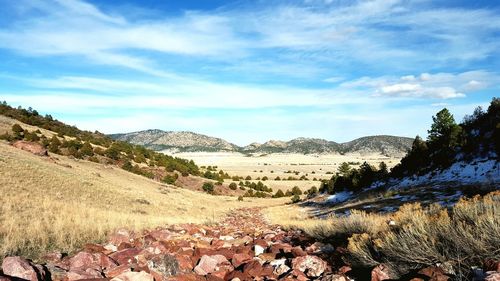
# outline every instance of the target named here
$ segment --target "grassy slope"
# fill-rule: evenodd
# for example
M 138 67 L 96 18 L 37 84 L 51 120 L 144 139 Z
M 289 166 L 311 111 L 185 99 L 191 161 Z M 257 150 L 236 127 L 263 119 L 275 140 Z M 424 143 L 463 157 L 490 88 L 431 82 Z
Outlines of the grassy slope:
M 118 168 L 81 160 L 76 160 L 61 156 L 54 158 L 38 157 L 24 151 L 13 148 L 4 142 L 0 142 L 0 236 L 0 255 L 17 254 L 35 258 L 38 254 L 54 249 L 70 251 L 90 241 L 101 241 L 113 229 L 124 226 L 136 229 L 178 223 L 192 222 L 199 223 L 218 219 L 232 209 L 251 206 L 265 206 L 284 203 L 288 198 L 278 200 L 245 198 L 245 202 L 240 202 L 234 197 L 213 196 L 179 188 L 170 187 L 137 175 L 125 171 Z

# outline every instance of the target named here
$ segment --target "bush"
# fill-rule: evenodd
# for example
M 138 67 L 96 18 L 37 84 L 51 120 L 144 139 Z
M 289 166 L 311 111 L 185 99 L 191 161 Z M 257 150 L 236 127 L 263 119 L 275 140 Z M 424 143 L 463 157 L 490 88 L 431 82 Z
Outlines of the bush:
M 273 198 L 278 198 L 285 197 L 285 195 L 281 189 L 277 189 L 279 190 L 273 195 Z
M 162 180 L 162 182 L 173 185 L 173 183 L 174 185 L 177 179 L 178 179 L 178 175 L 175 173 L 172 175 L 166 175 Z
M 238 199 L 238 201 L 243 201 L 243 196 L 239 196 Z
M 213 194 L 214 192 L 214 184 L 211 182 L 205 182 L 202 187 L 202 189 L 206 192 L 210 194 Z
M 237 185 L 235 182 L 232 182 L 229 186 L 230 189 L 232 190 L 236 190 L 238 186 Z
M 291 191 L 293 195 L 301 195 L 302 193 L 302 192 L 298 186 L 294 186 L 292 189 L 292 191 Z
M 250 176 L 248 176 L 244 179 L 248 181 L 252 179 Z
M 294 195 L 291 199 L 292 203 L 296 203 L 300 202 L 300 196 L 298 195 Z

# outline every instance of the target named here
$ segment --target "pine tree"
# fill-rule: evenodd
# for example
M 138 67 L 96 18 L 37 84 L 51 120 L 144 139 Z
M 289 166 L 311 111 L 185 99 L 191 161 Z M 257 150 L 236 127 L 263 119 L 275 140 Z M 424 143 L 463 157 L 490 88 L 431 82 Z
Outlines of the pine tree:
M 452 114 L 445 107 L 443 110 L 439 111 L 436 115 L 432 117 L 433 123 L 430 130 L 428 130 L 429 135 L 428 138 L 429 141 L 434 142 L 440 138 L 451 133 L 452 129 L 457 125 Z

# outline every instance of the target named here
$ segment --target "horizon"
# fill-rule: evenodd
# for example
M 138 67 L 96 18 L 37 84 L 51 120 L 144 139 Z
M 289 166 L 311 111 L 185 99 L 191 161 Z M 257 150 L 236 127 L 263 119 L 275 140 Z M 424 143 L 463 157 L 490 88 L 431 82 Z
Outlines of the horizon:
M 89 131 L 97 130 L 106 134 L 125 133 L 156 128 L 166 131 L 189 131 L 223 139 L 240 146 L 271 140 L 289 140 L 301 137 L 326 139 L 341 143 L 365 136 L 385 135 L 426 138 L 433 116 L 444 107 L 450 110 L 458 123 L 478 106 L 486 108 L 499 89 L 500 75 L 497 70 L 500 65 L 500 4 L 483 1 L 470 2 L 466 1 L 334 1 L 330 0 L 272 1 L 175 1 L 125 1 L 118 4 L 111 0 L 89 1 L 65 0 L 38 1 L 23 0 L 14 2 L 0 0 L 3 9 L 0 13 L 0 84 L 0 101 L 5 100 L 12 106 L 32 107 L 42 114 L 49 114 L 61 121 Z

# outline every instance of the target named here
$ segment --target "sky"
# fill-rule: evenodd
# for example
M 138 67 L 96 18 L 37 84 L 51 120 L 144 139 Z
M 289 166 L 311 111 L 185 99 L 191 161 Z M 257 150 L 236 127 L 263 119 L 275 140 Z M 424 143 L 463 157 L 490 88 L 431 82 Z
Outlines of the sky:
M 222 138 L 240 145 L 272 139 L 288 140 L 298 137 L 313 137 L 342 142 L 369 135 L 426 136 L 434 114 L 446 106 L 459 121 L 478 106 L 487 107 L 492 98 L 499 96 L 500 72 L 500 1 L 433 0 L 301 0 L 291 1 L 275 0 L 235 1 L 213 0 L 164 1 L 142 0 L 119 1 L 103 0 L 0 0 L 0 99 L 14 106 L 30 107 L 79 128 L 107 133 L 120 133 L 148 129 L 192 131 Z

